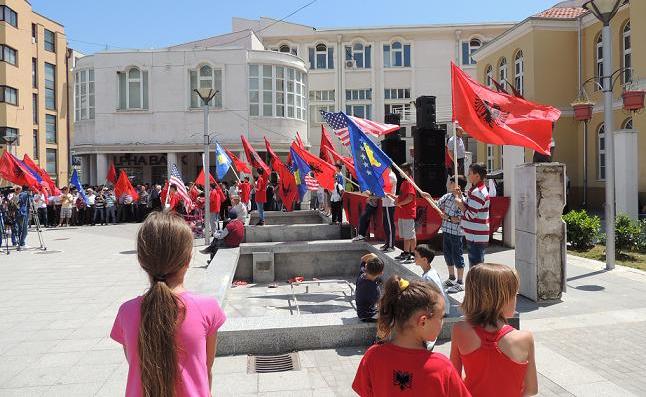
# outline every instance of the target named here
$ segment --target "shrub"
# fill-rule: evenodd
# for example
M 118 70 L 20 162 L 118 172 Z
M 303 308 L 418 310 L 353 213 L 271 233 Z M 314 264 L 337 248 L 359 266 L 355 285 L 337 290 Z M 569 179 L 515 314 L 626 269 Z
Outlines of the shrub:
M 646 219 L 644 219 L 639 222 L 639 226 L 640 232 L 637 241 L 637 248 L 640 252 L 645 253 L 646 253 Z
M 615 247 L 618 252 L 624 252 L 632 250 L 636 248 L 640 232 L 639 225 L 626 215 L 620 215 L 616 217 L 615 226 Z
M 566 222 L 567 228 L 567 239 L 575 249 L 584 249 L 591 248 L 596 242 L 598 238 L 600 230 L 600 220 L 598 216 L 589 216 L 585 210 L 577 211 L 573 210 L 564 215 L 562 219 Z

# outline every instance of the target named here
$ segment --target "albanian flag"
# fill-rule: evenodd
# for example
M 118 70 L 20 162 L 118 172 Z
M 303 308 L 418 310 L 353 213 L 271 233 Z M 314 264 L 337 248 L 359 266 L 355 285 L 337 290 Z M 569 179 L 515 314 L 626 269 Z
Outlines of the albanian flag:
M 199 185 L 204 186 L 205 179 L 204 168 L 202 167 L 195 181 L 194 182 L 195 185 Z M 216 183 L 216 182 L 213 176 L 212 176 L 209 171 L 209 178 L 210 184 L 212 184 Z
M 552 138 L 552 125 L 560 116 L 561 112 L 553 107 L 534 103 L 508 94 L 496 92 L 475 81 L 452 62 L 452 93 L 453 121 L 457 121 L 469 135 L 477 140 L 487 144 L 522 146 L 544 154 L 550 154 L 549 148 Z
M 247 159 L 253 168 L 262 168 L 265 172 L 266 176 L 270 174 L 270 169 L 253 148 L 248 141 L 244 135 L 241 135 L 241 138 L 243 146 Z
M 115 194 L 118 200 L 123 194 L 128 194 L 133 198 L 133 202 L 138 200 L 139 196 L 135 189 L 132 185 L 125 171 L 121 170 L 120 174 L 114 187 Z
M 113 162 L 111 162 L 110 165 L 108 172 L 106 176 L 106 180 L 115 185 L 117 181 L 117 174 L 115 166 Z
M 281 160 L 271 147 L 267 137 L 264 138 L 267 150 L 271 158 L 271 165 L 274 171 L 278 174 L 280 181 L 277 193 L 281 199 L 285 207 L 289 211 L 291 211 L 298 197 L 298 188 L 293 174 L 290 170 Z
M 315 178 L 323 188 L 329 191 L 333 191 L 335 187 L 335 178 L 336 170 L 334 166 L 328 163 L 299 146 L 298 142 L 293 142 L 290 148 L 306 162 L 313 173 Z
M 248 164 L 245 162 L 241 160 L 230 151 L 228 149 L 224 148 L 225 153 L 227 154 L 232 161 L 236 170 L 240 173 L 251 174 L 252 172 Z
M 20 162 L 17 158 L 5 150 L 0 158 L 0 176 L 12 183 L 17 185 L 30 187 L 31 188 L 40 189 L 40 184 L 36 179 Z

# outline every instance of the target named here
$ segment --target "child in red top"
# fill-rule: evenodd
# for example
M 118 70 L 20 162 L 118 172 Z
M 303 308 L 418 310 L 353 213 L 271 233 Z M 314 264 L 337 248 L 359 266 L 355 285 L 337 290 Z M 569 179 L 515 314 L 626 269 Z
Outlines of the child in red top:
M 400 193 L 395 202 L 399 236 L 404 241 L 403 248 L 403 253 L 396 257 L 396 259 L 412 263 L 414 262 L 414 250 L 417 245 L 415 225 L 416 213 L 416 192 L 414 186 L 408 179 L 404 179 L 400 187 Z M 412 178 L 412 168 L 411 164 L 407 163 L 400 166 L 409 178 Z
M 255 186 L 255 200 L 257 207 L 259 218 L 257 225 L 261 226 L 264 225 L 264 205 L 267 201 L 267 192 L 266 192 L 268 180 L 268 176 L 265 172 L 263 168 L 257 168 L 258 177 Z
M 466 287 L 464 300 L 461 306 L 467 320 L 459 322 L 452 329 L 451 360 L 460 374 L 464 366 L 465 384 L 474 397 L 515 397 L 535 395 L 538 391 L 537 377 L 535 361 L 533 336 L 529 331 L 517 331 L 507 324 L 506 319 L 514 315 L 519 282 L 516 271 L 504 265 L 484 263 L 470 269 L 466 278 Z
M 379 304 L 378 330 L 380 336 L 389 337 L 394 328 L 394 336 L 389 342 L 372 346 L 368 349 L 359 365 L 353 384 L 353 390 L 361 396 L 427 395 L 432 396 L 470 396 L 458 373 L 445 356 L 426 350 L 425 341 L 436 340 L 441 331 L 444 312 L 444 300 L 441 293 L 434 285 L 418 281 L 410 282 L 397 276 L 392 276 L 385 284 L 385 290 Z

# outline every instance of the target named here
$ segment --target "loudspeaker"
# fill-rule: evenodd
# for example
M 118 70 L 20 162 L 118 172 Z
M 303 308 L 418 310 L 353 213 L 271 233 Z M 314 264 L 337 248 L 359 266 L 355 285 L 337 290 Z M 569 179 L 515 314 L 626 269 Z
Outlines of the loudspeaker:
M 424 128 L 428 129 L 435 128 L 436 122 L 436 96 L 421 96 L 417 98 L 415 103 L 416 107 L 416 124 L 418 128 Z
M 424 191 L 429 193 L 434 197 L 440 197 L 446 193 L 447 172 L 444 165 L 438 165 L 420 164 L 416 160 L 414 174 L 416 184 Z
M 401 116 L 400 114 L 392 113 L 387 113 L 389 114 L 385 114 L 384 120 L 386 124 L 402 125 L 401 124 L 400 122 Z
M 445 156 L 446 144 L 445 140 L 446 136 L 446 131 L 441 129 L 425 129 L 417 127 L 414 132 L 415 164 L 438 165 L 444 165 L 445 161 Z
M 396 138 L 384 139 L 381 143 L 381 147 L 384 153 L 388 155 L 398 166 L 406 162 L 406 142 L 398 136 Z

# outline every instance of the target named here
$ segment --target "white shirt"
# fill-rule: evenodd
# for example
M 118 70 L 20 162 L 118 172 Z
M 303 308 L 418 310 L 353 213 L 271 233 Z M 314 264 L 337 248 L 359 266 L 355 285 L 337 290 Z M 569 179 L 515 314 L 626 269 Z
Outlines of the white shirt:
M 465 148 L 463 140 L 461 137 L 457 137 L 458 141 L 457 154 L 457 158 L 462 160 L 465 156 Z M 448 141 L 447 146 L 447 147 L 450 151 L 451 156 L 455 155 L 454 154 L 455 148 L 454 149 L 455 144 L 455 140 L 456 136 L 451 136 Z
M 239 196 L 239 194 L 237 186 L 234 185 L 229 188 L 229 196 Z
M 236 218 L 244 222 L 245 219 L 247 215 L 247 210 L 246 206 L 242 203 L 241 202 L 231 208 L 236 211 Z
M 397 178 L 395 173 L 391 170 L 390 169 L 389 176 L 389 181 L 391 189 L 384 193 L 388 193 L 394 195 L 396 194 L 397 182 Z M 382 206 L 385 207 L 394 207 L 395 205 L 395 200 L 387 195 L 382 198 Z
M 344 186 L 340 183 L 339 182 L 337 177 L 335 174 L 335 181 L 334 190 L 331 192 L 330 199 L 331 202 L 340 202 L 342 199 L 342 195 L 344 191 Z
M 93 194 L 87 195 L 88 201 L 88 205 L 94 205 L 95 203 L 95 198 L 96 198 L 95 194 L 91 193 Z
M 496 187 L 495 183 L 493 179 L 489 179 L 488 182 L 488 186 L 489 196 L 492 197 L 496 197 L 497 193 Z
M 47 208 L 47 202 L 45 199 L 45 198 L 44 194 L 36 194 L 32 197 L 34 198 L 34 203 L 37 207 L 38 208 Z
M 447 293 L 444 289 L 441 279 L 439 275 L 435 269 L 431 268 L 431 269 L 422 275 L 422 279 L 428 282 L 433 282 L 442 293 L 445 303 L 445 313 L 448 315 L 450 311 L 450 304 Z

